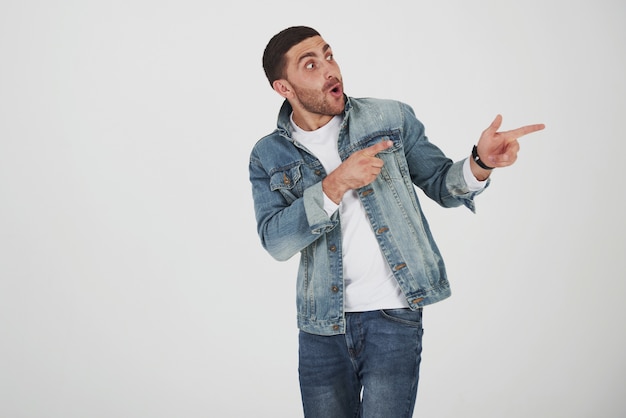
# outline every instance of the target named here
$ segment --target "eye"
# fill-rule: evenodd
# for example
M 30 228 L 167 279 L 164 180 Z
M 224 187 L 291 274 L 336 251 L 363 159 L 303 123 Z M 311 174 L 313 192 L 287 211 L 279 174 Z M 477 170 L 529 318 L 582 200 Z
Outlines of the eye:
M 307 70 L 311 70 L 315 68 L 315 64 L 312 62 L 310 62 L 306 64 L 305 67 Z
M 329 54 L 326 58 L 327 61 L 333 61 L 334 59 L 334 58 L 333 54 Z

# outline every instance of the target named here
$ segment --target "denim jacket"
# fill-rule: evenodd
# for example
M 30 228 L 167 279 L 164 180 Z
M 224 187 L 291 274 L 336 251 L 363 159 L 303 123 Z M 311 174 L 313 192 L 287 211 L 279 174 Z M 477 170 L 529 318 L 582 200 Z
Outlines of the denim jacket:
M 454 163 L 426 138 L 423 124 L 416 117 L 411 107 L 398 101 L 346 97 L 346 105 L 338 139 L 338 150 L 342 161 L 353 153 L 383 140 L 393 140 L 393 146 L 377 154 L 385 163 L 375 182 L 356 190 L 366 212 L 379 245 L 411 309 L 417 309 L 450 297 L 450 288 L 443 261 L 420 206 L 414 185 L 443 207 L 466 206 L 474 211 L 473 197 L 480 192 L 469 192 L 462 170 L 464 160 Z M 327 174 L 319 160 L 303 146 L 292 139 L 290 120 L 291 107 L 286 100 L 279 113 L 277 129 L 257 142 L 250 155 L 249 168 L 258 232 L 263 246 L 276 260 L 285 261 L 300 252 L 300 260 L 296 286 L 297 324 L 302 331 L 322 335 L 345 333 L 341 222 L 338 210 L 330 218 L 324 209 L 322 180 Z

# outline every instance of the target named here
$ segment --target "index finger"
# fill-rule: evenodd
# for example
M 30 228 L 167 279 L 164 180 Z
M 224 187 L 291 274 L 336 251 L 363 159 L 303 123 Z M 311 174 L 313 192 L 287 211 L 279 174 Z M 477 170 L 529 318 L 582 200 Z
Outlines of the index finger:
M 390 140 L 384 140 L 382 141 L 377 143 L 363 150 L 365 154 L 372 156 L 374 156 L 380 152 L 392 146 L 393 142 Z
M 512 130 L 501 133 L 508 137 L 518 138 L 531 133 L 541 130 L 545 128 L 545 124 L 531 124 L 533 125 L 528 125 Z

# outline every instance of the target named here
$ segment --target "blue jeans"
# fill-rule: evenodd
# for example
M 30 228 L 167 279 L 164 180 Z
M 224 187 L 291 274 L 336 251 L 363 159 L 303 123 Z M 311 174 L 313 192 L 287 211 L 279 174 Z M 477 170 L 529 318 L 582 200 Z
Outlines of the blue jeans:
M 320 336 L 299 331 L 299 376 L 305 418 L 410 418 L 413 412 L 417 391 L 422 344 L 422 310 L 412 311 L 408 309 L 392 309 L 377 311 L 346 313 L 346 335 Z

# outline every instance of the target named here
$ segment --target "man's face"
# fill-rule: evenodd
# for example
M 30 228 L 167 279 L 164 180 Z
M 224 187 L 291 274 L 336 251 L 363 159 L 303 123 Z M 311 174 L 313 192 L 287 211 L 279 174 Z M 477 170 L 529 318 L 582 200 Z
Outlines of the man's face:
M 286 54 L 286 79 L 292 91 L 292 96 L 288 97 L 293 104 L 298 105 L 306 112 L 323 116 L 334 116 L 342 113 L 345 105 L 344 100 L 342 79 L 339 67 L 335 61 L 330 47 L 319 35 L 307 39 L 292 47 Z

